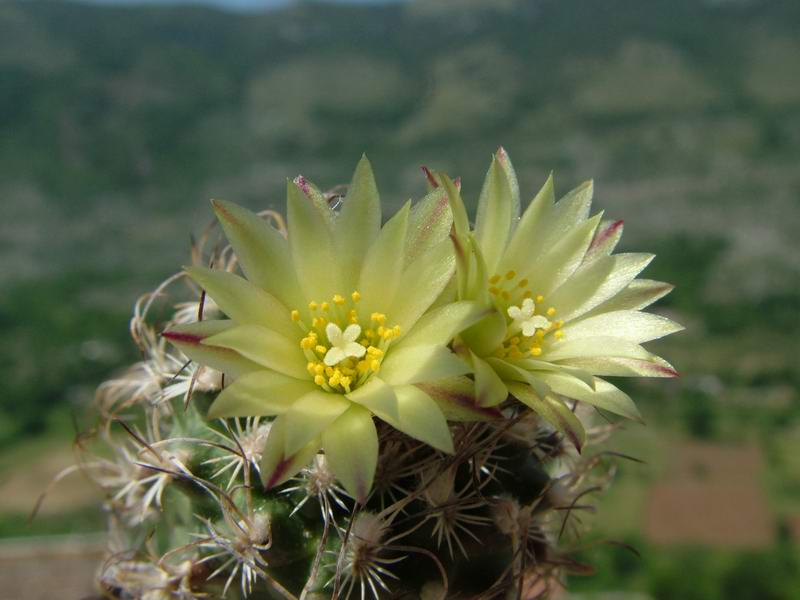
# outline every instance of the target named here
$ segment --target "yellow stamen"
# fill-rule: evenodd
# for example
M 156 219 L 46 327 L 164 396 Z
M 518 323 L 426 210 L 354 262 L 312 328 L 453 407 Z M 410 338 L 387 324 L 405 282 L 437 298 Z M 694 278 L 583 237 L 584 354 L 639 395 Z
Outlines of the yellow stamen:
M 370 363 L 370 367 L 372 371 L 377 372 L 380 368 L 380 361 L 376 359 L 373 359 Z
M 501 279 L 501 276 L 498 274 L 496 274 L 490 278 L 489 281 L 490 284 L 494 284 L 498 283 Z
M 312 301 L 310 302 L 309 302 L 308 306 L 311 311 L 315 311 L 318 309 L 318 305 L 316 302 Z
M 507 280 L 511 280 L 515 278 L 513 277 L 516 277 L 516 272 L 513 270 L 509 270 L 506 274 L 505 276 Z
M 530 349 L 530 354 L 534 356 L 539 356 L 542 354 L 542 350 L 539 346 L 535 346 Z
M 540 303 L 544 300 L 544 296 L 540 294 L 535 297 L 535 301 L 536 303 Z
M 344 304 L 344 298 L 339 294 L 335 294 L 332 299 L 335 304 L 340 305 Z
M 552 317 L 553 316 L 556 314 L 556 309 L 553 307 L 549 307 L 546 312 L 547 315 Z
M 291 311 L 291 320 L 296 322 L 300 320 L 300 315 L 299 311 L 295 309 Z
M 323 311 L 327 311 L 329 310 L 329 306 L 328 302 L 322 302 L 320 306 L 321 310 Z
M 322 345 L 318 345 L 315 347 L 315 351 L 319 354 L 323 355 L 327 352 L 328 348 Z
M 314 379 L 315 384 L 319 386 L 321 386 L 325 385 L 325 378 L 321 375 L 316 375 Z
M 530 281 L 526 278 L 524 278 L 518 283 L 518 287 L 523 288 L 527 286 L 529 282 Z
M 559 339 L 563 338 L 564 334 L 564 332 L 559 330 L 554 333 L 554 337 L 558 339 Z
M 361 298 L 361 294 L 357 291 L 353 291 L 351 295 L 353 302 L 359 302 L 359 301 Z

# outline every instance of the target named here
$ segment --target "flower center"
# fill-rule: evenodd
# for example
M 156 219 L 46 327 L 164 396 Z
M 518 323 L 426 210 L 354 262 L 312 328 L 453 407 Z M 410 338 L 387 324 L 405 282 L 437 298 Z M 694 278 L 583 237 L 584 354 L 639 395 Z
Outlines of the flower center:
M 312 319 L 310 327 L 301 321 L 299 310 L 292 310 L 291 317 L 302 329 L 304 336 L 300 341 L 300 346 L 308 360 L 307 368 L 317 385 L 330 392 L 348 393 L 366 382 L 372 374 L 378 372 L 382 361 L 393 339 L 398 338 L 402 331 L 399 325 L 386 326 L 386 314 L 375 312 L 367 318 L 359 315 L 359 311 L 355 308 L 361 297 L 359 291 L 354 291 L 348 299 L 337 293 L 328 301 L 311 301 L 308 306 Z
M 553 307 L 542 310 L 544 297 L 533 293 L 526 278 L 518 280 L 516 272 L 512 270 L 503 275 L 496 274 L 489 279 L 489 291 L 494 298 L 495 304 L 508 318 L 506 336 L 501 346 L 496 350 L 495 355 L 501 358 L 518 359 L 540 356 L 547 345 L 563 338 L 563 333 L 560 329 L 564 322 L 560 320 L 551 321 L 557 310 Z

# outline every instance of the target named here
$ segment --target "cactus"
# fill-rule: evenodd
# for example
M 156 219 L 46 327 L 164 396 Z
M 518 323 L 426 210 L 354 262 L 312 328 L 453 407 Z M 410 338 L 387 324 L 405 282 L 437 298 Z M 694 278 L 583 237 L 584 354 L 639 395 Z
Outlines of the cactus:
M 673 323 L 638 311 L 670 290 L 667 285 L 634 279 L 650 258 L 611 254 L 622 227 L 587 218 L 592 187 L 583 186 L 555 205 L 550 179 L 520 220 L 519 192 L 509 158 L 501 148 L 494 159 L 480 199 L 476 226 L 470 229 L 457 182 L 428 170 L 429 192 L 415 207 L 405 206 L 381 228 L 380 206 L 369 162 L 361 161 L 345 198 L 321 192 L 301 176 L 289 184 L 289 222 L 272 210 L 256 215 L 232 204 L 215 202 L 216 213 L 231 246 L 218 244 L 213 226 L 192 246 L 192 265 L 137 301 L 130 328 L 143 360 L 98 389 L 95 443 L 85 442 L 81 468 L 105 490 L 110 535 L 108 553 L 97 583 L 107 597 L 156 599 L 235 598 L 329 599 L 340 598 L 506 599 L 546 597 L 564 585 L 567 574 L 588 570 L 573 557 L 585 528 L 581 516 L 612 479 L 615 458 L 599 446 L 615 429 L 607 414 L 638 418 L 631 399 L 597 375 L 675 375 L 668 363 L 646 352 L 639 343 L 679 329 Z M 564 313 L 557 322 L 541 294 L 530 291 L 536 276 Z M 526 244 L 538 247 L 538 256 L 525 255 Z

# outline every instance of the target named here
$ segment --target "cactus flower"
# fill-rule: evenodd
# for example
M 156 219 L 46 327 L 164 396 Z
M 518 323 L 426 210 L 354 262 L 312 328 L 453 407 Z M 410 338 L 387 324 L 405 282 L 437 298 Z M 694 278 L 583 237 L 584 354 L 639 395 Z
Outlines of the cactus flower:
M 473 301 L 458 301 L 430 309 L 452 277 L 455 266 L 452 241 L 447 237 L 452 219 L 444 193 L 433 193 L 413 208 L 408 203 L 382 226 L 380 199 L 368 160 L 361 159 L 340 212 L 333 211 L 317 188 L 301 178 L 287 184 L 288 233 L 287 237 L 251 212 L 232 203 L 213 201 L 214 209 L 246 277 L 226 271 L 192 267 L 186 271 L 229 319 L 203 321 L 172 328 L 163 335 L 196 362 L 224 372 L 229 383 L 212 404 L 208 417 L 274 416 L 260 465 L 265 487 L 280 485 L 304 467 L 323 448 L 329 467 L 349 493 L 363 502 L 371 489 L 378 455 L 378 438 L 373 416 L 443 452 L 453 452 L 453 445 L 445 414 L 469 412 L 446 393 L 434 393 L 452 382 L 463 384 L 470 365 L 447 347 L 457 333 L 486 314 L 486 308 Z
M 475 228 L 470 228 L 459 188 L 446 175 L 436 174 L 433 180 L 447 191 L 453 211 L 459 299 L 479 302 L 491 313 L 462 333 L 456 348 L 471 364 L 475 374 L 476 394 L 482 406 L 493 406 L 505 401 L 509 393 L 569 436 L 579 449 L 584 440 L 583 426 L 563 400 L 573 399 L 630 419 L 641 419 L 631 398 L 601 376 L 673 377 L 678 373 L 664 360 L 645 349 L 642 344 L 683 329 L 665 317 L 641 311 L 669 292 L 673 286 L 636 277 L 652 261 L 654 255 L 637 253 L 611 254 L 622 234 L 622 221 L 602 221 L 602 214 L 589 215 L 593 191 L 592 181 L 582 184 L 556 203 L 551 176 L 520 217 L 520 197 L 515 172 L 503 148 L 493 158 L 479 200 Z

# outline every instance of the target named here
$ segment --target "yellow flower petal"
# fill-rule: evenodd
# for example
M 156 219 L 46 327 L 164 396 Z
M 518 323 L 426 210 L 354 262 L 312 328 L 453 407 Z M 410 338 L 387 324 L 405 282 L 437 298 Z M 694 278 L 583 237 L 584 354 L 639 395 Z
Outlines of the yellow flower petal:
M 328 427 L 322 435 L 322 443 L 329 467 L 348 492 L 360 503 L 364 503 L 372 486 L 378 455 L 378 437 L 370 411 L 354 403 L 350 408 Z

